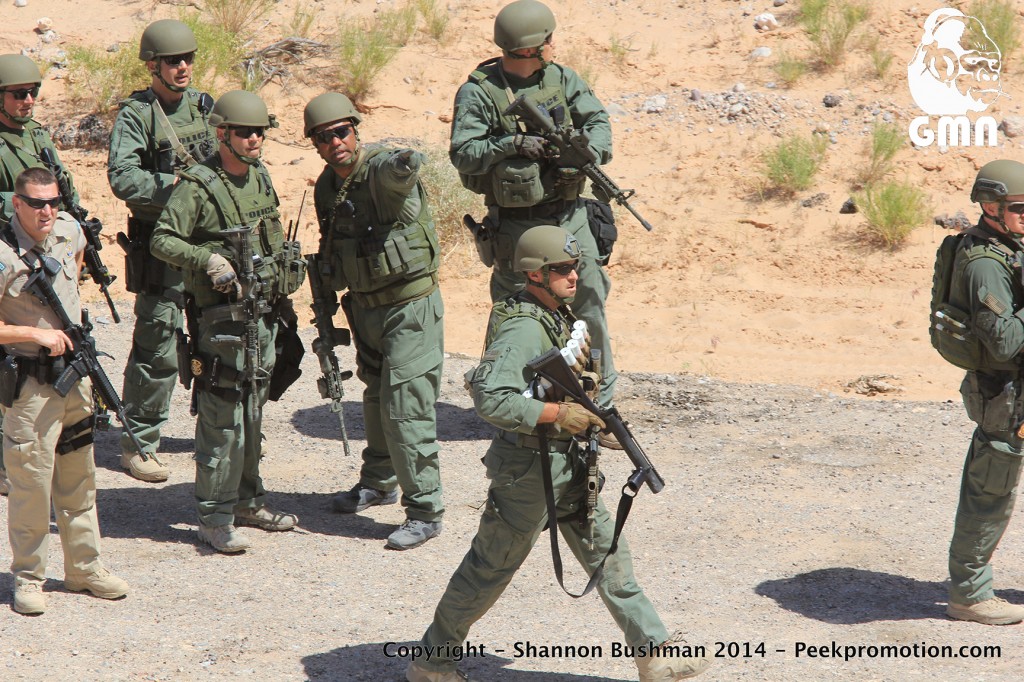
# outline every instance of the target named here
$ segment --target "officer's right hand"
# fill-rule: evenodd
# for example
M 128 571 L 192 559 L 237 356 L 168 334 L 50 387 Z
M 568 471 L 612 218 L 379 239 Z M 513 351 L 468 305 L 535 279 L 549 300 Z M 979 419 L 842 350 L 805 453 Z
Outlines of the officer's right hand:
M 58 357 L 64 355 L 66 352 L 74 350 L 74 345 L 68 336 L 61 329 L 36 329 L 37 334 L 36 341 L 40 346 L 47 348 L 51 357 Z
M 597 426 L 602 429 L 606 427 L 605 422 L 578 403 L 572 402 L 562 402 L 558 404 L 559 409 L 554 423 L 562 429 L 567 431 L 573 435 L 581 434 L 592 426 Z
M 208 261 L 206 268 L 207 274 L 210 278 L 213 288 L 217 291 L 224 294 L 229 294 L 238 289 L 237 276 L 234 269 L 228 260 L 219 254 L 213 253 Z
M 520 156 L 532 161 L 537 161 L 549 156 L 548 143 L 543 137 L 532 135 L 517 135 L 514 141 L 514 145 L 517 152 Z

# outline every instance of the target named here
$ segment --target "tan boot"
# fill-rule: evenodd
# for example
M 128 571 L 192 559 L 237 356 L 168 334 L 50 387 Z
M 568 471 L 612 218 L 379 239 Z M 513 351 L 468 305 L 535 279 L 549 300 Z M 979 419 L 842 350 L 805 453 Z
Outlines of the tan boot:
M 430 671 L 422 667 L 414 660 L 409 663 L 406 672 L 406 678 L 407 682 L 470 682 L 468 675 L 459 669 L 452 672 L 442 672 Z
M 947 615 L 952 618 L 960 620 L 976 622 L 989 625 L 1006 625 L 1018 623 L 1024 620 L 1024 606 L 1015 605 L 997 597 L 972 604 L 961 604 L 950 601 L 947 607 Z
M 222 553 L 236 553 L 246 550 L 251 546 L 249 540 L 231 524 L 210 527 L 199 524 L 198 535 L 200 540 Z
M 243 508 L 236 508 L 234 512 L 236 525 L 257 527 L 269 531 L 286 531 L 294 528 L 298 520 L 296 515 L 279 511 L 265 505 L 257 509 Z
M 77 592 L 88 591 L 94 596 L 105 599 L 117 599 L 126 595 L 130 589 L 127 582 L 111 573 L 106 569 L 101 567 L 93 573 L 78 575 L 66 575 L 64 583 L 66 589 Z
M 656 656 L 636 656 L 634 659 L 639 671 L 639 682 L 674 682 L 691 678 L 703 673 L 712 664 L 703 648 L 687 644 L 680 632 L 676 632 L 673 636 L 657 647 L 658 651 Z
M 128 471 L 130 475 L 139 480 L 149 482 L 159 482 L 166 481 L 169 476 L 169 467 L 158 459 L 155 453 L 146 453 L 148 458 L 145 462 L 140 455 L 130 452 L 123 452 L 121 458 L 122 467 Z
M 13 609 L 18 613 L 28 615 L 44 614 L 46 607 L 46 599 L 42 591 L 43 581 L 27 578 L 17 577 L 15 581 Z

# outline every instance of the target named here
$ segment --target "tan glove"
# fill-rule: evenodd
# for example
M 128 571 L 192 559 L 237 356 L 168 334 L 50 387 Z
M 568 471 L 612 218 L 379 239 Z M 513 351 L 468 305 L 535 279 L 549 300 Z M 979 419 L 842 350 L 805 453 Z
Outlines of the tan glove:
M 234 269 L 228 260 L 219 254 L 213 253 L 208 261 L 206 268 L 207 275 L 210 277 L 213 288 L 217 291 L 224 294 L 229 294 L 234 291 L 240 293 L 240 286 L 237 280 L 237 276 Z
M 573 435 L 577 435 L 582 433 L 592 426 L 597 426 L 602 429 L 606 427 L 605 422 L 581 405 L 573 402 L 561 402 L 554 424 Z

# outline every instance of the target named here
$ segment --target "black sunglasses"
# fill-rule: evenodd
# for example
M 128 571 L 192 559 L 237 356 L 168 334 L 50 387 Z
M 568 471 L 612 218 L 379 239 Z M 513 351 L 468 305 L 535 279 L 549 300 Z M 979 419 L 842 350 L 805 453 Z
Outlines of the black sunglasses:
M 37 98 L 41 87 L 37 85 L 31 88 L 19 89 L 6 89 L 5 92 L 9 93 L 17 100 L 25 100 L 30 94 L 33 98 Z
M 58 208 L 61 202 L 61 197 L 47 198 L 37 198 L 31 197 L 18 193 L 14 194 L 30 206 L 32 208 L 38 210 L 48 206 L 54 209 Z
M 229 130 L 237 137 L 242 138 L 247 138 L 255 134 L 258 137 L 264 137 L 265 133 L 265 128 L 260 126 L 229 126 Z
M 1006 205 L 1006 210 L 1011 213 L 1019 215 L 1024 215 L 1024 202 L 1014 202 Z
M 354 127 L 350 125 L 343 125 L 337 127 L 312 134 L 311 136 L 315 143 L 325 145 L 330 144 L 333 139 L 345 140 L 353 131 Z
M 573 261 L 571 262 L 555 265 L 549 265 L 548 268 L 550 272 L 556 273 L 562 276 L 567 276 L 572 272 L 578 270 L 578 261 Z
M 175 55 L 162 56 L 161 59 L 165 65 L 176 67 L 183 61 L 187 65 L 193 64 L 195 53 L 193 52 Z

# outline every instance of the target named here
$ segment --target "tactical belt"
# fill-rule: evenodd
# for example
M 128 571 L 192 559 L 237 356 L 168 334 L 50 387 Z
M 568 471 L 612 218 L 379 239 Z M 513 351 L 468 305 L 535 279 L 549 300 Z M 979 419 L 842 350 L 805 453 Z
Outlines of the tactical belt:
M 499 430 L 497 436 L 499 439 L 520 447 L 537 450 L 541 450 L 541 440 L 536 436 L 503 430 Z M 548 439 L 548 448 L 561 453 L 565 453 L 569 451 L 573 441 L 572 439 L 566 440 L 558 440 Z
M 56 450 L 58 454 L 63 455 L 81 448 L 94 442 L 93 428 L 95 420 L 95 415 L 90 415 L 76 424 L 69 426 L 63 428 L 56 446 Z
M 363 293 L 350 291 L 351 296 L 358 305 L 363 308 L 374 308 L 389 305 L 400 305 L 424 298 L 432 293 L 438 287 L 438 276 L 436 272 L 427 276 L 406 282 L 400 282 L 371 293 Z
M 246 316 L 241 304 L 235 303 L 212 306 L 200 309 L 199 317 L 205 324 L 210 325 L 227 321 L 242 322 L 246 321 Z M 260 314 L 266 315 L 272 312 L 272 307 L 265 301 L 261 301 Z
M 45 385 L 53 385 L 64 371 L 66 367 L 66 363 L 63 357 L 53 357 L 44 355 L 37 358 L 27 357 L 17 357 L 19 377 L 32 377 L 39 383 Z
M 559 199 L 554 201 L 539 204 L 527 207 L 500 207 L 496 208 L 500 219 L 527 219 L 550 218 L 563 214 L 570 208 L 576 205 L 576 199 L 570 200 Z

